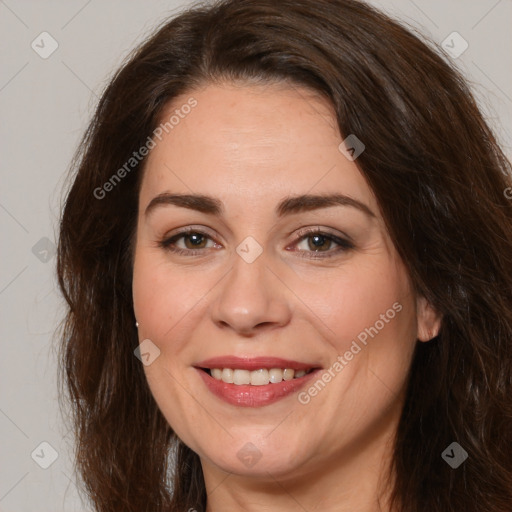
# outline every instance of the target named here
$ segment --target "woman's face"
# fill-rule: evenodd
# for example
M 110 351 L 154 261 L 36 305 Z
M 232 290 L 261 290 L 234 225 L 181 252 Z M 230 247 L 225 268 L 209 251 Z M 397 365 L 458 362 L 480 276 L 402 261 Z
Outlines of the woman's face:
M 426 340 L 435 335 L 439 323 L 426 303 L 413 294 L 408 275 L 388 235 L 375 198 L 355 163 L 338 148 L 342 140 L 337 130 L 334 114 L 327 102 L 299 86 L 211 85 L 175 99 L 163 119 L 176 115 L 150 153 L 141 186 L 133 278 L 134 307 L 142 345 L 148 382 L 157 404 L 179 438 L 200 456 L 205 472 L 221 469 L 239 475 L 294 477 L 325 470 L 364 453 L 381 453 L 396 426 L 402 403 L 404 387 L 416 339 Z M 373 141 L 363 140 L 368 152 Z M 216 369 L 211 377 L 203 368 Z

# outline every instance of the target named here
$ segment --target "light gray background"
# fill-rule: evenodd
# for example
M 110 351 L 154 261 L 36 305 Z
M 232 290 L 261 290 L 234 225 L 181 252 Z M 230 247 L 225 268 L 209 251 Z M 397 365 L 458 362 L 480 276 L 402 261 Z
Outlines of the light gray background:
M 56 369 L 53 334 L 64 309 L 56 287 L 51 242 L 55 242 L 62 188 L 71 157 L 92 113 L 99 95 L 113 72 L 132 48 L 160 21 L 191 2 L 166 0 L 88 0 L 58 1 L 0 0 L 1 72 L 0 76 L 1 154 L 0 224 L 2 247 L 0 274 L 1 347 L 0 356 L 0 512 L 66 512 L 92 510 L 78 498 L 71 462 L 72 434 L 66 432 L 57 406 Z M 479 101 L 509 157 L 512 144 L 512 61 L 511 0 L 373 0 L 375 4 L 409 24 L 439 43 L 455 30 L 470 44 L 456 62 L 470 80 Z M 43 60 L 31 47 L 31 43 L 43 31 L 50 33 L 60 46 L 49 58 Z M 48 442 L 59 455 L 49 469 L 42 469 L 32 458 L 42 462 L 50 456 L 50 449 L 38 445 Z

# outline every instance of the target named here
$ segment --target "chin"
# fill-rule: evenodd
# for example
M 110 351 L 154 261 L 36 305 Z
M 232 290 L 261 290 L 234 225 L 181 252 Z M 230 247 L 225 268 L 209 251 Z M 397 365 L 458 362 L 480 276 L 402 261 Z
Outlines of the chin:
M 245 435 L 232 437 L 226 445 L 219 445 L 213 452 L 209 446 L 203 452 L 208 461 L 226 472 L 241 475 L 249 475 L 256 478 L 260 477 L 268 479 L 269 474 L 275 477 L 298 473 L 307 459 L 304 446 L 300 439 L 292 440 L 287 436 L 277 436 L 272 439 L 262 437 L 260 433 L 252 436 L 248 431 Z

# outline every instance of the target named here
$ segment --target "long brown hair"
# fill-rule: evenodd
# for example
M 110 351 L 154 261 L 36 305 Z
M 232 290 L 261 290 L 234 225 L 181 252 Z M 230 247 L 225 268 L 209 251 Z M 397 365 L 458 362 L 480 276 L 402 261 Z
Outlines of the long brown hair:
M 510 167 L 461 76 L 444 58 L 402 26 L 366 4 L 353 0 L 227 0 L 193 7 L 165 23 L 132 55 L 107 86 L 74 160 L 74 173 L 61 218 L 57 268 L 59 283 L 69 309 L 61 333 L 59 380 L 76 436 L 76 463 L 86 492 L 98 512 L 168 512 L 205 509 L 206 493 L 199 457 L 176 437 L 151 396 L 141 364 L 133 352 L 138 343 L 131 293 L 133 239 L 136 221 L 138 194 L 145 158 L 108 187 L 103 187 L 155 130 L 169 101 L 199 85 L 221 80 L 281 81 L 308 87 L 325 96 L 334 107 L 341 136 L 355 134 L 367 146 L 356 162 L 376 196 L 394 244 L 410 274 L 415 290 L 443 315 L 441 331 L 433 341 L 417 344 L 391 466 L 394 473 L 393 510 L 408 512 L 503 512 L 512 508 L 512 203 L 505 192 L 511 186 Z M 454 441 L 468 453 L 468 459 L 455 470 L 444 461 L 441 453 Z

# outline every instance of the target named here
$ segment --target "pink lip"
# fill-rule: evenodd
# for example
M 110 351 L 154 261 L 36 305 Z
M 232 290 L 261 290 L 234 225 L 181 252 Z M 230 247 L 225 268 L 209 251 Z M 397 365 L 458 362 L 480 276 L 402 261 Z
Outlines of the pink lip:
M 315 364 L 308 364 L 271 357 L 243 358 L 232 356 L 227 356 L 209 359 L 194 365 L 200 376 L 209 390 L 220 399 L 232 405 L 243 407 L 261 407 L 272 404 L 298 390 L 314 377 L 321 370 L 316 364 L 316 369 L 302 377 L 278 383 L 259 386 L 230 384 L 214 378 L 200 368 L 224 368 L 254 370 L 265 368 L 289 368 L 297 370 L 306 370 L 315 368 Z
M 288 368 L 296 370 L 307 370 L 318 367 L 318 364 L 310 363 L 303 363 L 295 361 L 272 357 L 264 357 L 244 358 L 233 356 L 221 356 L 202 361 L 193 365 L 197 368 L 206 368 L 210 369 L 217 368 L 243 369 L 252 371 L 264 368 L 268 369 L 277 368 L 283 369 Z

